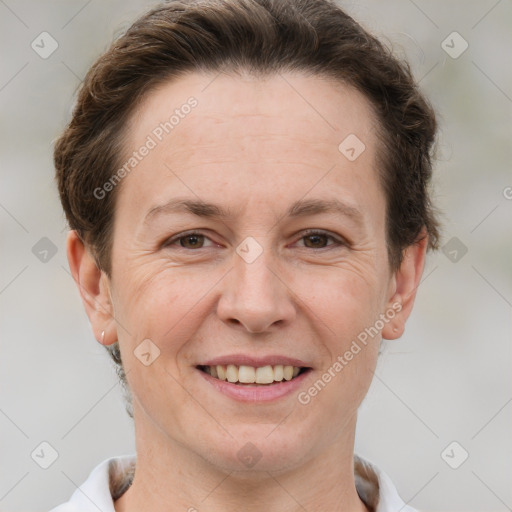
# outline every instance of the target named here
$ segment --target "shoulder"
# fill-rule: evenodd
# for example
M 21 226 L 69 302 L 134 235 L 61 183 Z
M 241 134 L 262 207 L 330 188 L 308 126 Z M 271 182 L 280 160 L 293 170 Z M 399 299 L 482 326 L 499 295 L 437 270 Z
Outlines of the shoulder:
M 129 486 L 133 477 L 136 459 L 136 455 L 132 454 L 109 458 L 103 461 L 93 469 L 85 481 L 73 493 L 68 501 L 52 509 L 50 512 L 97 512 L 99 508 L 103 512 L 115 512 L 114 506 L 114 502 Z
M 418 512 L 417 510 L 409 506 L 403 501 L 389 476 L 368 459 L 354 453 L 354 471 L 356 487 L 358 493 L 361 499 L 372 512 L 392 512 L 399 510 L 402 512 Z

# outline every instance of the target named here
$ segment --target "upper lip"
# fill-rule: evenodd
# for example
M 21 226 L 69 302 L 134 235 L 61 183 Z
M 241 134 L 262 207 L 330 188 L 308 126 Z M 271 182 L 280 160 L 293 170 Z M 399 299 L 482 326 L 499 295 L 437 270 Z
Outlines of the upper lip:
M 230 355 L 220 356 L 200 363 L 200 366 L 211 366 L 232 364 L 238 366 L 245 365 L 243 366 L 262 367 L 269 365 L 287 365 L 299 367 L 311 367 L 310 365 L 298 359 L 282 355 L 271 355 L 260 357 L 242 354 L 234 354 Z

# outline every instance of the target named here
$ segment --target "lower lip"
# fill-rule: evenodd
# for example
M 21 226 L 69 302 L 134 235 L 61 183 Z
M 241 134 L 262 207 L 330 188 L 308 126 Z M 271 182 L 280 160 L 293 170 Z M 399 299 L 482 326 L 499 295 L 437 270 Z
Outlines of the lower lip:
M 242 402 L 268 402 L 273 401 L 291 394 L 298 389 L 311 372 L 311 370 L 306 371 L 289 381 L 284 381 L 269 385 L 239 385 L 218 379 L 211 376 L 205 372 L 197 369 L 204 379 L 217 390 L 229 397 Z

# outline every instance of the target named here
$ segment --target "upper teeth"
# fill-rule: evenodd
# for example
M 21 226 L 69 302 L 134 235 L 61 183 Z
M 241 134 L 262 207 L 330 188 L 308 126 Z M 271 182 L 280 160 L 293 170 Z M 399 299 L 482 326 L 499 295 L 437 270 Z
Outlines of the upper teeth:
M 221 380 L 226 380 L 232 383 L 240 382 L 241 383 L 247 383 L 268 384 L 276 381 L 289 380 L 298 375 L 300 368 L 289 365 L 269 365 L 261 367 L 255 367 L 243 365 L 239 366 L 228 364 L 229 365 L 204 366 L 205 371 L 212 376 Z

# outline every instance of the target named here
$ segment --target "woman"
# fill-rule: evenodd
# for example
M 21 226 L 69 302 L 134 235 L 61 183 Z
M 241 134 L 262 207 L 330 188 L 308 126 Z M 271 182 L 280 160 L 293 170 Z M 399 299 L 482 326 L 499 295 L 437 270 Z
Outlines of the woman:
M 137 455 L 106 459 L 58 512 L 100 509 L 104 512 L 224 510 L 271 511 L 414 511 L 404 503 L 386 473 L 353 452 L 357 413 L 371 383 L 382 339 L 399 339 L 412 309 L 427 250 L 438 248 L 439 226 L 430 201 L 431 151 L 436 129 L 434 113 L 417 88 L 409 70 L 335 4 L 327 0 L 200 0 L 193 2 L 168 2 L 143 16 L 93 65 L 82 85 L 71 122 L 54 147 L 60 197 L 70 225 L 67 246 L 69 263 L 97 340 L 110 351 L 127 392 L 127 409 L 135 424 Z

